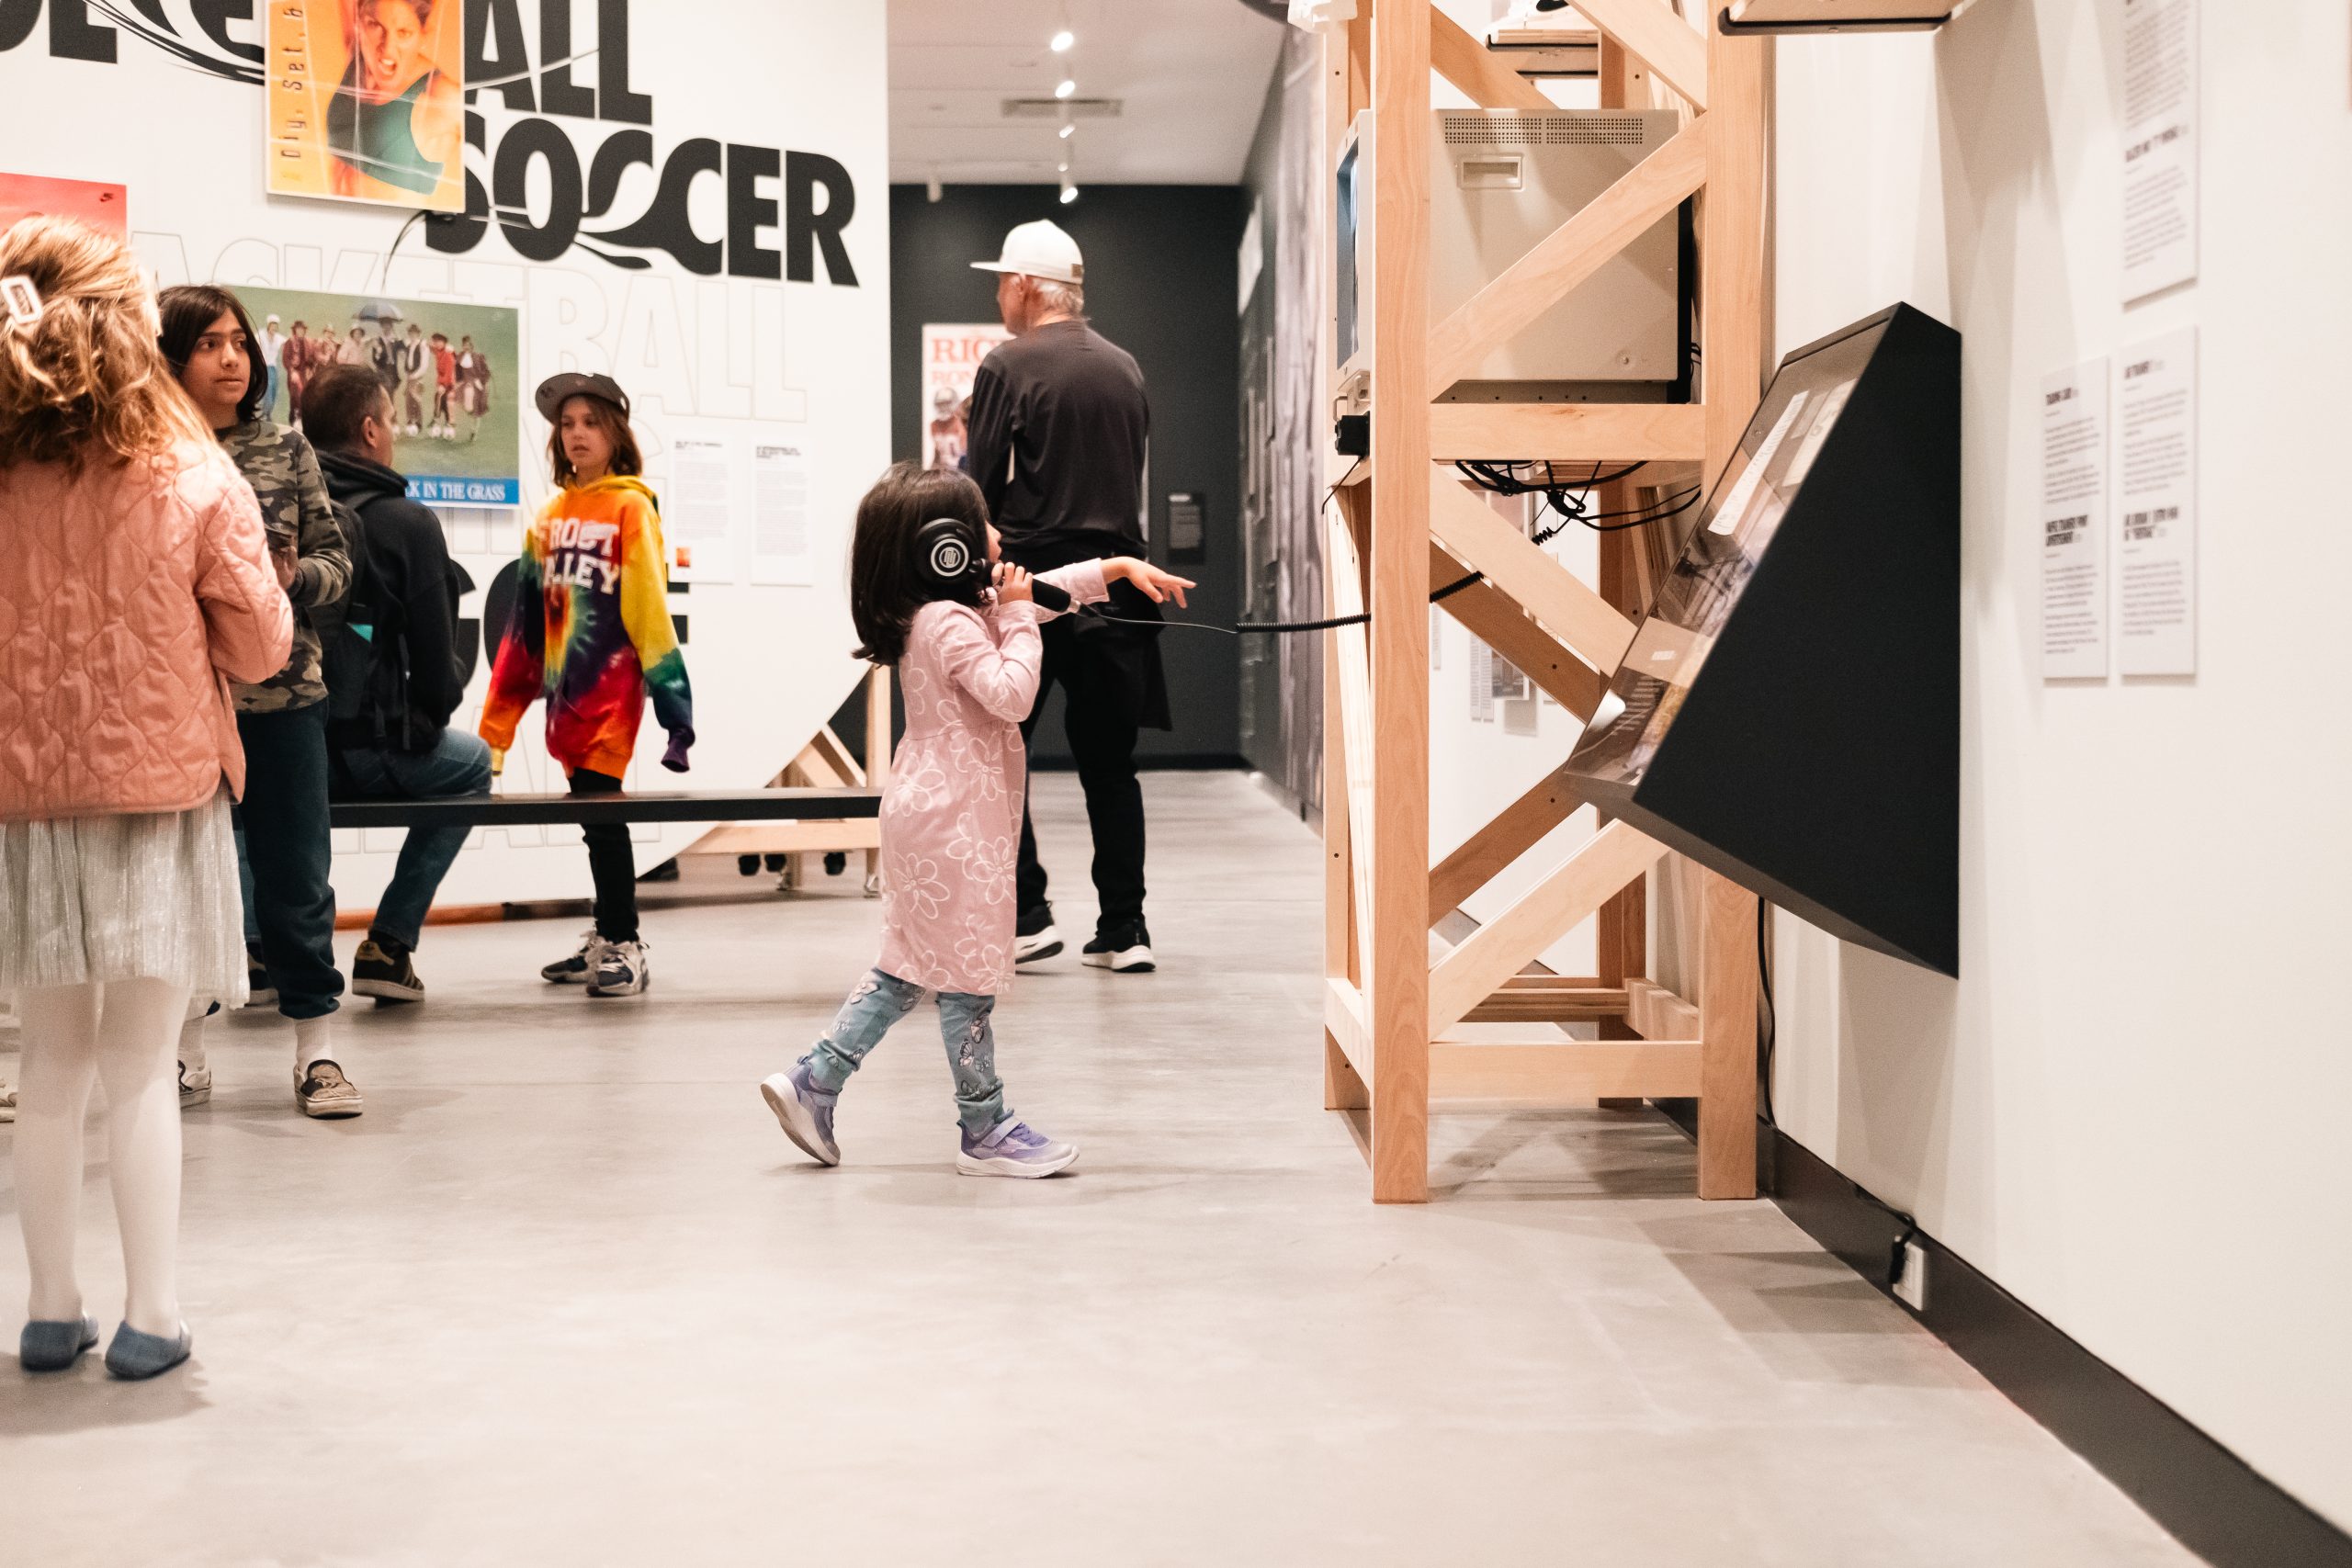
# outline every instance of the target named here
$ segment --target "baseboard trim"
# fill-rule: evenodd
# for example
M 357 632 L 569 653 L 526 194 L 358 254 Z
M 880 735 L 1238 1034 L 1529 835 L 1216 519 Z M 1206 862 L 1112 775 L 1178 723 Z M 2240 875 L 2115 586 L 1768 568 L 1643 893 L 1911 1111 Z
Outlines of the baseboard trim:
M 1929 1235 L 1910 1233 L 1929 1255 L 1927 1311 L 1911 1314 L 2029 1415 L 2116 1485 L 2182 1543 L 2218 1568 L 2352 1568 L 2352 1539 Z M 1891 1300 L 1889 1258 L 1905 1228 L 1888 1208 L 1801 1144 L 1768 1124 L 1759 1127 L 1759 1187 L 1801 1228 Z M 1695 1136 L 1695 1100 L 1657 1102 L 1687 1133 Z

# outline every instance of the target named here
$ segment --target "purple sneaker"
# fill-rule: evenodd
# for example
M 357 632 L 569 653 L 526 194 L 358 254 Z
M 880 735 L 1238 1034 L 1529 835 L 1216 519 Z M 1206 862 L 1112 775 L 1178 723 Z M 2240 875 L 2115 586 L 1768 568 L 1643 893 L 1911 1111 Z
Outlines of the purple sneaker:
M 834 1167 L 840 1163 L 840 1151 L 833 1135 L 832 1123 L 837 1094 L 825 1092 L 812 1086 L 806 1064 L 797 1064 L 790 1071 L 771 1076 L 761 1083 L 761 1093 L 787 1135 L 801 1149 L 824 1167 Z
M 1075 1145 L 1050 1139 L 1010 1116 L 986 1134 L 978 1136 L 964 1132 L 956 1165 L 960 1174 L 1034 1179 L 1052 1176 L 1072 1166 L 1080 1153 Z

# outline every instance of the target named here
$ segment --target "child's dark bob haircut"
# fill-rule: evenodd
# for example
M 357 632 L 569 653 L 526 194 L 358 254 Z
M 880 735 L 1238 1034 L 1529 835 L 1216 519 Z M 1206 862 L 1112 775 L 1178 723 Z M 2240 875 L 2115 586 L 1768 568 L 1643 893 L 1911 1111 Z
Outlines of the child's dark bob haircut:
M 247 389 L 235 412 L 239 423 L 249 423 L 270 413 L 270 378 L 258 337 L 241 300 L 230 290 L 210 285 L 177 285 L 163 289 L 157 298 L 162 328 L 157 344 L 176 377 L 183 375 L 198 341 L 223 314 L 233 318 L 245 341 L 243 350 L 249 366 Z
M 942 590 L 925 578 L 917 557 L 916 536 L 925 523 L 947 516 L 969 523 L 977 539 L 986 540 L 987 505 L 978 486 L 963 474 L 901 461 L 889 468 L 862 500 L 857 510 L 851 552 L 851 595 L 853 620 L 861 642 L 854 656 L 882 665 L 896 666 L 903 658 L 911 620 L 924 604 L 942 599 L 978 605 L 980 590 L 975 586 L 959 593 Z

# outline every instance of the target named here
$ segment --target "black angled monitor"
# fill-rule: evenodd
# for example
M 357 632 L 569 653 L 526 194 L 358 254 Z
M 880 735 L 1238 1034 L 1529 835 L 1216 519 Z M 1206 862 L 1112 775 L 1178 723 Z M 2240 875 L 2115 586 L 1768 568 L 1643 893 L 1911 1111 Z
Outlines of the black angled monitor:
M 1842 938 L 1951 976 L 1958 973 L 1958 848 L 1960 713 L 1960 334 L 1903 304 L 1787 355 L 1565 771 L 1598 807 Z

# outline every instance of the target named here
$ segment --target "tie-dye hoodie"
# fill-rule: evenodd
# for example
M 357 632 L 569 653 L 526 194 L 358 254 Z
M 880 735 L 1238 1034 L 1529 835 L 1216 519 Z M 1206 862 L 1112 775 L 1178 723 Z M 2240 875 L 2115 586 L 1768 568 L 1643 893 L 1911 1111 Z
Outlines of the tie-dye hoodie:
M 547 696 L 548 752 L 570 772 L 582 768 L 619 777 L 629 763 L 649 689 L 658 722 L 674 737 L 692 737 L 691 694 L 667 603 L 666 559 L 653 492 L 636 477 L 610 476 L 560 490 L 527 529 L 516 581 L 515 613 L 496 655 L 480 730 L 484 739 L 502 750 L 511 747 L 519 720 L 536 697 Z

